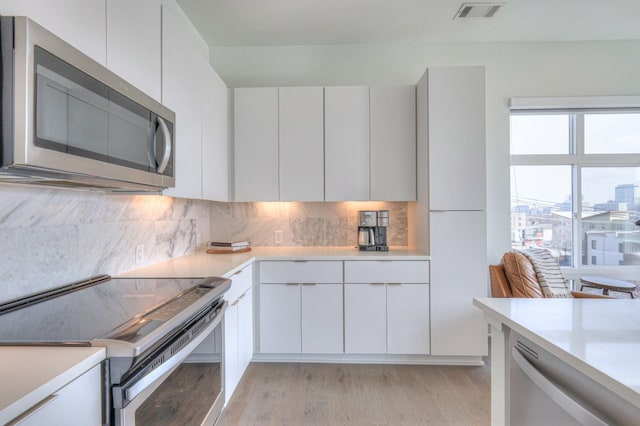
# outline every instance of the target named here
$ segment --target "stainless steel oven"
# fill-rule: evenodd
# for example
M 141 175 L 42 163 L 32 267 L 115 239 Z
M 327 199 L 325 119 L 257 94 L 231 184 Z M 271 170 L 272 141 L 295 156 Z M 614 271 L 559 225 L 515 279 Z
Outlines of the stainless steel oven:
M 223 344 L 224 340 L 223 317 L 226 306 L 226 301 L 188 327 L 188 329 L 182 330 L 150 356 L 147 361 L 129 373 L 122 383 L 112 387 L 114 422 L 117 426 L 143 425 L 213 425 L 221 412 L 224 402 L 223 374 L 224 358 Z
M 0 345 L 80 345 L 106 347 L 107 356 L 103 368 L 103 424 L 108 425 L 214 425 L 220 415 L 224 402 L 224 314 L 227 304 L 223 296 L 230 286 L 231 280 L 216 277 L 200 278 L 184 278 L 112 279 L 107 276 L 99 276 L 24 298 L 0 304 Z

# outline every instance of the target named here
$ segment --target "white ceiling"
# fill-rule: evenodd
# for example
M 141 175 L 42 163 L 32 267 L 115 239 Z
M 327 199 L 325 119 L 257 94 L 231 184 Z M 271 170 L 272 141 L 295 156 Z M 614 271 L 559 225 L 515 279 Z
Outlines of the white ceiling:
M 432 43 L 455 42 L 512 41 L 640 40 L 640 0 L 502 0 L 503 6 L 493 18 L 452 19 L 464 0 L 177 0 L 180 5 L 210 46 L 246 46 L 387 43 Z

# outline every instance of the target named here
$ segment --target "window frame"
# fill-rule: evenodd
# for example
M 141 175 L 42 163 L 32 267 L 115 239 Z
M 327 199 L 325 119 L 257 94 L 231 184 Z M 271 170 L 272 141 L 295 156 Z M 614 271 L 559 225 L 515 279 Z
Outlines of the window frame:
M 634 265 L 582 265 L 583 248 L 582 243 L 582 204 L 579 199 L 582 192 L 582 169 L 589 167 L 640 167 L 640 154 L 621 154 L 585 153 L 584 118 L 586 114 L 597 113 L 640 113 L 640 96 L 621 96 L 617 97 L 567 98 L 512 98 L 509 113 L 509 122 L 513 115 L 551 115 L 555 114 L 568 115 L 570 145 L 568 154 L 510 154 L 510 166 L 571 166 L 572 212 L 572 266 L 561 267 L 567 279 L 575 279 L 586 272 L 595 273 L 601 272 L 610 275 L 615 271 L 632 274 L 636 277 L 640 276 L 640 266 Z

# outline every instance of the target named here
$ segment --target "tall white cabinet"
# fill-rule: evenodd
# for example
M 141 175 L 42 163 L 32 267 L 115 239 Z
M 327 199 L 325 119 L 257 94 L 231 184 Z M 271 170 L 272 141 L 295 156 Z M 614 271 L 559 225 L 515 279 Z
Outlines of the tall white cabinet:
M 429 196 L 430 210 L 486 210 L 486 183 L 485 78 L 484 67 L 448 67 L 428 69 L 428 144 Z
M 431 212 L 431 295 L 433 302 L 431 308 L 431 321 L 432 325 L 431 340 L 432 355 L 487 356 L 487 330 L 482 313 L 472 305 L 473 297 L 488 297 L 487 279 L 488 271 L 486 248 L 486 213 L 482 211 L 451 211 L 449 212 Z
M 428 170 L 428 176 L 422 175 L 418 181 L 418 201 L 416 205 L 416 227 L 421 234 L 417 240 L 428 247 L 431 258 L 431 355 L 482 356 L 487 354 L 487 331 L 482 314 L 472 303 L 473 298 L 488 296 L 488 279 L 486 221 L 485 89 L 484 67 L 428 68 L 417 86 L 418 170 Z

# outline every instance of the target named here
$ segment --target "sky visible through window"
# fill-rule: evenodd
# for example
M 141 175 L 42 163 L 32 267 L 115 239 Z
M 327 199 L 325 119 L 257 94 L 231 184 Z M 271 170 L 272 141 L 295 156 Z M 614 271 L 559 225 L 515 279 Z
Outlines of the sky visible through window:
M 556 256 L 562 265 L 609 265 L 640 264 L 640 228 L 634 224 L 640 217 L 640 113 L 585 113 L 516 114 L 511 116 L 511 151 L 512 157 L 511 178 L 511 235 L 514 248 L 531 247 L 546 247 Z M 576 228 L 580 233 L 574 242 L 573 234 Z M 573 204 L 574 199 L 578 200 L 579 206 Z M 574 214 L 579 211 L 579 217 Z

